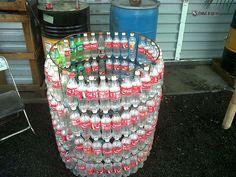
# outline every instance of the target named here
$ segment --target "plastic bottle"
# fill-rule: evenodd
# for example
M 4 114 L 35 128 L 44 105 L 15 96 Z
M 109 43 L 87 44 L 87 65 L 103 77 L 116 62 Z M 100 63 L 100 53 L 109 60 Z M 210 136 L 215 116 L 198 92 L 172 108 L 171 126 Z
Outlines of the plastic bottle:
M 138 112 L 137 108 L 132 107 L 130 111 L 131 117 L 131 121 L 132 125 L 131 130 L 133 132 L 137 131 L 138 127 L 139 117 L 139 110 Z
M 128 61 L 124 60 L 121 62 L 121 67 L 120 65 L 121 69 L 119 70 L 121 70 L 123 74 L 124 74 L 128 73 L 129 69 L 129 65 Z
M 149 90 L 151 87 L 151 79 L 149 73 L 149 67 L 147 66 L 144 67 L 143 75 L 141 77 L 142 89 L 141 87 L 142 91 L 142 95 L 143 93 L 142 100 L 140 101 L 145 102 L 147 99 L 148 101 L 149 95 Z
M 122 177 L 123 172 L 122 167 L 122 163 L 120 162 L 115 162 L 114 164 L 113 162 L 114 176 L 115 177 Z
M 113 156 L 112 155 L 113 162 L 120 162 L 122 158 L 122 144 L 119 140 L 115 140 L 112 144 L 112 148 Z
M 79 175 L 81 175 L 83 177 L 87 176 L 86 175 L 86 163 L 84 161 L 80 160 L 78 160 L 77 166 L 78 172 L 79 170 Z
M 58 70 L 56 66 L 54 66 L 53 69 L 54 70 L 52 80 L 52 86 L 54 94 L 54 96 L 57 101 L 61 101 L 62 99 L 61 83 L 60 82 Z
M 132 91 L 133 95 L 131 101 L 134 107 L 138 107 L 138 105 L 139 105 L 141 101 L 140 99 L 141 87 L 140 72 L 141 71 L 136 70 L 135 73 L 135 75 L 132 81 Z
M 111 162 L 107 163 L 104 163 L 104 171 L 106 175 L 104 176 L 109 177 L 113 177 L 113 166 Z
M 81 40 L 81 36 L 79 33 L 77 36 L 76 45 L 76 49 L 77 61 L 81 61 L 83 58 L 83 49 L 84 51 L 83 45 L 83 41 Z
M 144 63 L 146 59 L 145 50 L 146 43 L 145 42 L 145 37 L 143 36 L 141 36 L 140 39 L 138 46 L 138 53 L 137 60 L 139 64 L 143 64 Z
M 90 47 L 91 55 L 93 59 L 97 59 L 96 58 L 98 55 L 98 42 L 95 36 L 95 33 L 92 32 L 91 35 L 90 43 Z
M 101 60 L 102 59 L 103 59 L 105 55 L 105 41 L 103 35 L 103 33 L 101 32 L 99 32 L 98 43 L 98 54 Z
M 89 83 L 86 90 L 85 95 L 86 99 L 90 101 L 91 103 L 90 107 L 91 105 L 92 107 L 92 101 L 97 100 L 98 100 L 98 89 L 95 83 L 95 79 L 94 76 L 89 76 Z
M 122 154 L 123 158 L 127 158 L 126 159 L 130 157 L 131 151 L 130 152 L 131 144 L 131 140 L 129 138 L 125 137 L 124 137 L 121 142 L 122 142 Z
M 140 151 L 144 149 L 145 145 L 145 138 L 146 138 L 145 134 L 145 130 L 142 128 L 138 130 L 137 129 L 137 134 L 139 139 L 138 148 Z
M 121 45 L 121 57 L 122 55 L 123 59 L 126 59 L 128 56 L 128 52 L 129 48 L 128 41 L 126 35 L 126 33 L 124 32 L 122 32 L 122 36 L 120 41 Z
M 117 111 L 120 110 L 121 106 L 120 100 L 121 96 L 119 82 L 118 84 L 117 78 L 116 76 L 112 76 L 111 80 L 112 78 L 112 80 L 110 88 L 110 94 L 111 108 L 113 111 Z
M 136 39 L 134 35 L 134 33 L 130 33 L 129 44 L 129 58 L 133 63 L 135 61 L 136 57 Z
M 100 132 L 101 126 L 101 122 L 100 118 L 98 114 L 92 114 L 91 119 L 91 136 L 94 140 L 98 140 L 101 136 L 101 130 Z
M 126 137 L 128 137 L 131 133 L 132 124 L 131 121 L 131 116 L 129 111 L 125 110 L 121 115 L 122 127 L 122 134 Z
M 129 138 L 131 141 L 131 152 L 133 155 L 137 154 L 138 150 L 138 141 L 139 143 L 138 135 L 135 133 L 134 133 L 130 135 Z
M 112 127 L 111 123 L 111 119 L 109 115 L 106 113 L 109 113 L 105 111 L 102 113 L 104 113 L 101 120 L 102 136 L 103 139 L 107 142 L 109 142 L 112 136 L 111 129 L 111 125 Z
M 97 177 L 103 177 L 104 175 L 104 167 L 103 163 L 96 163 L 98 164 L 94 164 L 95 172 Z
M 84 153 L 83 151 L 84 155 L 84 159 L 82 160 L 87 161 L 91 160 L 92 154 L 92 141 L 91 143 L 90 139 L 87 139 L 84 143 L 83 149 Z
M 130 174 L 130 167 L 131 169 L 130 163 L 130 159 L 123 159 L 122 164 L 123 172 L 123 176 L 129 176 Z
M 138 122 L 139 126 L 139 127 L 143 127 L 144 124 L 147 117 L 148 110 L 146 104 L 141 104 L 141 106 L 140 104 L 138 108 L 139 114 L 139 124 Z
M 131 157 L 130 160 L 130 168 L 131 166 L 130 170 L 131 174 L 136 173 L 138 170 L 138 164 L 137 155 L 135 155 Z
M 119 58 L 120 54 L 120 40 L 118 34 L 118 32 L 116 32 L 114 33 L 113 46 L 113 55 L 115 58 Z
M 83 98 L 85 97 L 86 85 L 84 80 L 84 76 L 80 75 L 78 78 L 78 86 L 76 92 L 76 96 L 78 100 L 85 100 Z M 83 102 L 78 103 L 80 104 Z
M 105 76 L 100 76 L 100 82 L 98 90 L 99 92 L 100 108 L 103 111 L 108 112 L 110 108 L 109 95 L 110 94 L 109 91 L 109 87 L 107 83 L 106 84 Z
M 154 64 L 156 65 L 151 65 L 150 71 L 151 83 L 151 88 L 149 92 L 150 97 L 154 97 L 157 93 L 158 77 L 159 74 L 158 69 L 158 65 Z
M 114 58 L 113 67 L 114 68 L 113 73 L 116 75 L 120 75 L 121 65 L 120 61 L 117 57 L 115 60 Z
M 66 86 L 67 84 L 69 79 L 67 71 L 63 70 L 60 76 L 61 78 L 61 85 L 63 92 L 66 90 Z
M 102 147 L 102 143 L 101 142 L 96 140 L 97 141 L 94 141 L 92 145 L 94 157 L 94 161 L 97 163 L 99 163 L 103 160 Z
M 76 46 L 75 41 L 73 36 L 71 36 L 70 39 L 70 43 L 71 57 L 71 62 L 76 62 L 77 58 L 76 60 Z
M 122 134 L 121 129 L 122 131 L 121 127 L 122 129 L 122 123 L 121 118 L 119 114 L 120 113 L 114 113 L 112 117 L 112 136 L 115 140 L 119 140 L 121 138 Z
M 113 63 L 111 59 L 112 58 L 107 58 L 106 63 L 106 74 L 109 80 L 110 79 L 111 79 L 112 74 L 113 70 Z
M 84 33 L 83 46 L 84 49 L 83 56 L 85 60 L 89 60 L 91 56 L 90 49 L 90 41 L 89 41 L 87 33 Z
M 83 154 L 84 139 L 82 137 L 78 136 L 74 141 L 75 149 L 75 154 L 76 158 L 81 159 L 82 159 L 84 155 L 83 156 L 84 152 Z
M 69 78 L 70 78 L 67 84 L 66 91 L 67 96 L 69 104 L 72 110 L 75 110 L 78 104 L 78 102 L 76 98 L 75 99 L 76 93 L 76 92 L 78 85 L 74 77 L 75 77 L 75 72 L 74 74 L 73 72 L 69 74 Z
M 104 160 L 106 163 L 110 163 L 111 162 L 112 152 L 112 144 L 109 142 L 105 142 L 103 145 L 103 152 Z
M 74 134 L 74 135 L 79 136 L 81 132 L 80 123 L 80 115 L 78 111 L 73 111 L 70 115 L 70 123 L 71 129 Z
M 66 60 L 66 68 L 70 68 L 69 67 L 71 64 L 71 50 L 70 49 L 68 40 L 64 40 L 64 56 Z
M 113 46 L 113 41 L 111 37 L 110 32 L 107 32 L 107 35 L 105 39 L 105 52 L 108 58 L 109 56 L 109 59 L 112 55 L 112 46 L 113 48 L 112 44 Z
M 98 63 L 95 59 L 91 62 L 91 66 L 92 74 L 95 78 L 96 80 L 98 77 L 99 67 Z
M 131 76 L 125 76 L 123 82 L 121 84 L 121 89 L 122 101 L 122 105 L 126 111 L 127 110 L 128 110 L 132 103 L 131 104 L 132 96 L 132 83 L 130 77 Z

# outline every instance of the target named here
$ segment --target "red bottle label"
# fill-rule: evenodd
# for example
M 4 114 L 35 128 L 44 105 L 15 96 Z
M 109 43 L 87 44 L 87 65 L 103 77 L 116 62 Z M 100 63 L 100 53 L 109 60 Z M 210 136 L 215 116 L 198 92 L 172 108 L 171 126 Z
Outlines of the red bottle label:
M 98 91 L 87 91 L 86 90 L 85 95 L 88 100 L 96 100 L 98 97 Z
M 112 70 L 113 68 L 113 64 L 106 64 L 106 69 L 108 70 Z
M 133 94 L 140 94 L 141 92 L 141 86 L 133 86 L 132 89 Z
M 131 144 L 133 148 L 134 147 L 138 144 L 139 140 L 139 139 L 135 140 L 131 140 Z
M 131 96 L 132 94 L 132 87 L 127 88 L 125 87 L 121 87 L 121 94 L 124 96 Z
M 116 147 L 112 149 L 113 153 L 116 154 L 120 154 L 122 151 L 122 147 Z
M 99 122 L 95 123 L 91 123 L 91 126 L 93 130 L 100 130 L 101 127 L 101 123 Z
M 121 65 L 121 70 L 124 71 L 129 71 L 129 66 L 127 65 Z
M 131 116 L 131 120 L 132 124 L 136 124 L 138 121 L 138 116 Z
M 120 43 L 119 42 L 115 42 L 115 44 L 113 41 L 113 48 L 120 48 Z
M 122 48 L 124 49 L 128 48 L 128 42 L 122 42 L 121 45 Z
M 90 147 L 84 147 L 84 154 L 87 154 L 88 155 L 92 153 L 92 148 Z
M 120 174 L 122 169 L 120 168 L 114 168 L 114 172 L 117 174 Z
M 103 149 L 103 154 L 106 156 L 111 156 L 112 154 L 112 149 Z
M 92 66 L 92 71 L 94 72 L 98 72 L 99 70 L 99 66 Z
M 67 96 L 71 97 L 75 96 L 75 94 L 76 88 L 67 88 L 66 90 Z
M 61 87 L 60 81 L 52 81 L 52 87 L 55 89 L 60 89 Z
M 146 117 L 147 113 L 148 112 L 139 112 L 139 115 L 140 119 L 144 119 Z
M 105 42 L 105 47 L 108 48 L 112 48 L 112 44 L 113 46 L 112 42 Z
M 148 106 L 148 112 L 150 113 L 154 113 L 155 111 L 155 106 Z
M 129 151 L 131 147 L 130 144 L 124 144 L 123 143 L 122 148 L 124 151 Z
M 111 123 L 101 123 L 101 126 L 103 130 L 111 130 L 111 126 L 112 128 Z
M 102 99 L 109 99 L 109 90 L 105 90 L 103 91 L 99 91 L 99 98 Z
M 98 47 L 98 43 L 97 42 L 95 43 L 90 43 L 90 49 L 92 50 L 96 50 Z
M 90 43 L 86 43 L 85 45 L 84 43 L 84 50 L 86 51 L 90 50 Z
M 122 125 L 121 122 L 112 122 L 112 128 L 116 130 L 120 129 Z
M 77 119 L 73 119 L 71 122 L 72 125 L 75 126 L 79 126 L 80 124 L 80 119 L 78 117 Z
M 78 165 L 79 170 L 84 171 L 86 170 L 86 166 L 84 165 Z
M 141 54 L 145 54 L 145 51 L 143 47 L 139 47 L 138 49 L 138 53 Z
M 117 100 L 121 98 L 121 94 L 120 91 L 112 92 L 110 90 L 110 99 L 113 100 Z
M 140 142 L 141 140 L 142 142 L 145 141 L 145 137 L 147 136 L 144 135 L 139 135 L 138 137 Z
M 114 70 L 118 70 L 117 71 L 121 69 L 121 65 L 114 64 L 113 67 L 114 65 Z
M 75 145 L 75 149 L 78 151 L 83 151 L 83 144 L 77 144 L 79 145 Z
M 123 165 L 124 172 L 125 171 L 129 171 L 130 169 L 130 164 L 128 165 Z
M 127 126 L 131 125 L 131 119 L 122 119 L 122 126 Z
M 149 82 L 143 81 L 142 84 L 142 90 L 144 90 L 145 91 L 150 89 L 151 85 L 152 84 L 148 81 Z
M 102 149 L 100 148 L 98 149 L 93 149 L 93 153 L 96 155 L 98 155 L 102 154 Z
M 151 76 L 151 84 L 156 84 L 158 81 L 158 77 L 156 76 Z
M 80 122 L 80 127 L 84 130 L 86 130 L 90 128 L 91 126 L 91 125 L 90 121 L 86 122 Z
M 86 67 L 85 70 L 86 73 L 90 73 L 92 70 L 92 68 L 90 67 Z

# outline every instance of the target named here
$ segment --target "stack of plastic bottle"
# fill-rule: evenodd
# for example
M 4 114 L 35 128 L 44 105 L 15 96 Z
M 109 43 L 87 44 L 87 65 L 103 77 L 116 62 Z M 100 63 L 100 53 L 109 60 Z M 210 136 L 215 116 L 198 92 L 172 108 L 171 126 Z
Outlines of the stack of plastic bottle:
M 162 99 L 162 91 L 164 66 L 161 49 L 157 44 L 144 36 L 132 33 L 112 34 L 99 32 L 98 34 L 92 33 L 87 33 L 70 36 L 61 41 L 58 41 L 51 49 L 45 63 L 45 81 L 47 85 L 47 96 L 51 114 L 53 127 L 59 152 L 61 157 L 67 168 L 71 170 L 76 176 L 87 176 L 116 177 L 127 176 L 137 172 L 138 168 L 142 168 L 144 162 L 150 154 L 157 122 L 160 103 Z

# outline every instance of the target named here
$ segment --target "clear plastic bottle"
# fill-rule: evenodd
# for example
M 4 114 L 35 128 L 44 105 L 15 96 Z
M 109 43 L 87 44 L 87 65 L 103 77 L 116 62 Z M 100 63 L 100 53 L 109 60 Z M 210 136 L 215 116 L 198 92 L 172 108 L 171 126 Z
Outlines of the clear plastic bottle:
M 94 170 L 94 164 L 90 162 L 89 162 L 87 163 L 86 164 L 86 170 L 87 176 L 91 176 L 92 177 L 93 176 L 95 171 Z
M 138 122 L 139 127 L 143 127 L 147 117 L 148 110 L 146 104 L 141 104 L 141 106 L 140 104 L 138 108 L 139 114 L 139 124 Z
M 64 40 L 64 56 L 66 60 L 66 68 L 70 68 L 69 67 L 71 64 L 71 50 L 70 49 L 68 40 Z
M 114 58 L 113 67 L 114 68 L 113 73 L 116 75 L 120 75 L 121 65 L 120 60 L 116 58 L 115 60 Z
M 122 134 L 126 137 L 128 137 L 131 133 L 132 124 L 131 121 L 131 116 L 129 111 L 125 110 L 121 115 L 122 127 Z
M 134 107 L 138 107 L 138 105 L 139 105 L 141 101 L 140 99 L 141 87 L 140 72 L 141 71 L 136 70 L 135 73 L 135 75 L 132 81 L 132 91 L 133 95 L 131 101 Z
M 84 139 L 82 137 L 78 136 L 74 141 L 75 149 L 75 155 L 77 159 L 82 159 L 84 155 L 83 156 L 84 152 L 83 154 Z
M 70 121 L 71 131 L 75 134 L 73 135 L 80 136 L 81 131 L 80 124 L 80 115 L 78 111 L 73 111 L 74 112 L 71 112 L 70 117 Z
M 142 89 L 141 87 L 142 91 L 142 96 L 143 94 L 142 99 L 142 100 L 140 101 L 145 102 L 148 100 L 149 96 L 149 91 L 151 87 L 151 78 L 149 74 L 149 67 L 147 66 L 144 67 L 143 75 L 141 77 Z
M 145 130 L 142 128 L 138 130 L 137 129 L 137 134 L 139 139 L 138 148 L 140 151 L 144 149 L 145 145 L 145 138 L 146 138 L 145 134 Z
M 96 58 L 98 55 L 98 42 L 95 36 L 95 33 L 92 32 L 91 34 L 90 43 L 90 47 L 91 55 L 93 59 L 97 59 Z
M 78 86 L 76 92 L 76 96 L 78 100 L 85 100 L 83 98 L 85 97 L 86 85 L 84 80 L 84 76 L 80 75 L 78 78 Z M 81 103 L 82 102 L 78 103 L 81 104 Z
M 121 95 L 119 83 L 118 84 L 117 78 L 116 76 L 112 76 L 111 80 L 112 78 L 110 89 L 110 94 L 111 108 L 113 111 L 117 111 L 120 110 L 121 106 L 120 99 L 121 99 Z
M 130 175 L 130 167 L 131 169 L 130 163 L 130 159 L 123 159 L 122 163 L 123 171 L 123 176 L 127 177 L 128 176 Z
M 86 99 L 90 101 L 91 105 L 89 106 L 92 106 L 91 108 L 92 110 L 93 105 L 92 104 L 94 100 L 98 100 L 98 89 L 96 85 L 94 76 L 89 76 L 89 83 L 86 90 L 85 95 Z
M 59 77 L 58 68 L 56 67 L 53 68 L 54 71 L 52 79 L 52 86 L 54 94 L 54 96 L 57 101 L 61 101 L 63 96 L 62 97 L 61 85 Z
M 91 129 L 92 127 L 91 132 L 91 136 L 94 140 L 98 140 L 101 136 L 101 130 L 100 132 L 101 126 L 101 120 L 98 114 L 92 114 L 91 119 Z
M 84 158 L 84 159 L 82 160 L 87 161 L 91 160 L 92 154 L 92 143 L 90 139 L 86 139 L 88 140 L 85 140 L 83 148 Z
M 104 167 L 103 163 L 96 163 L 98 164 L 94 164 L 95 171 L 96 173 L 96 177 L 103 177 L 104 175 Z
M 131 117 L 131 121 L 132 125 L 131 130 L 133 132 L 137 131 L 138 127 L 139 117 L 139 110 L 138 112 L 137 108 L 132 107 L 130 111 Z
M 84 49 L 83 56 L 85 60 L 89 60 L 91 56 L 90 49 L 91 48 L 90 45 L 90 41 L 89 41 L 87 33 L 84 33 L 83 46 Z
M 109 59 L 112 55 L 112 53 L 113 41 L 111 37 L 110 32 L 107 32 L 107 35 L 105 39 L 105 52 L 108 58 L 109 56 Z
M 158 66 L 156 63 L 155 65 L 151 65 L 150 70 L 151 84 L 151 88 L 149 93 L 150 95 L 150 97 L 154 97 L 157 93 L 158 77 L 159 73 L 158 70 Z
M 98 90 L 99 92 L 100 108 L 103 111 L 108 112 L 110 108 L 109 95 L 109 87 L 107 83 L 106 84 L 105 76 L 100 76 L 100 82 Z
M 131 174 L 133 174 L 137 172 L 138 170 L 138 163 L 137 156 L 135 155 L 130 158 L 130 163 L 131 169 L 130 170 Z
M 130 33 L 129 44 L 129 58 L 133 63 L 135 61 L 136 57 L 136 39 L 134 35 L 134 33 Z
M 113 46 L 113 55 L 115 58 L 119 58 L 120 54 L 120 40 L 118 34 L 118 32 L 116 32 L 114 33 Z
M 127 158 L 126 159 L 130 157 L 131 153 L 130 149 L 131 147 L 131 140 L 129 138 L 125 137 L 124 137 L 121 142 L 122 142 L 122 154 L 123 158 Z
M 67 84 L 69 79 L 67 71 L 63 70 L 60 76 L 61 78 L 61 85 L 63 92 L 66 90 L 66 86 Z
M 103 152 L 104 160 L 106 163 L 110 163 L 111 162 L 112 154 L 112 144 L 109 142 L 105 142 L 103 145 Z
M 91 66 L 92 74 L 95 78 L 96 80 L 98 78 L 99 66 L 97 61 L 96 60 L 95 58 L 91 63 Z
M 141 64 L 145 63 L 146 57 L 145 52 L 145 48 L 146 44 L 145 41 L 145 37 L 143 36 L 141 36 L 140 39 L 138 46 L 138 53 L 137 60 L 139 64 Z
M 83 177 L 85 177 L 87 173 L 86 172 L 86 163 L 84 161 L 80 160 L 78 160 L 77 166 L 78 172 L 79 170 L 79 175 Z
M 144 48 L 145 54 L 145 59 L 143 63 L 144 64 L 149 64 L 150 62 L 149 57 L 152 57 L 152 53 L 153 51 L 152 50 L 151 41 L 152 40 L 148 39 L 146 40 L 146 44 Z M 150 54 L 151 52 L 151 56 Z
M 71 36 L 70 39 L 70 44 L 71 56 L 71 60 L 72 62 L 76 62 L 76 46 L 75 41 L 73 36 Z
M 106 63 L 106 74 L 108 77 L 108 79 L 111 79 L 113 68 L 113 63 L 111 59 L 112 58 L 107 58 Z
M 122 159 L 122 144 L 119 140 L 115 140 L 112 144 L 113 157 L 112 155 L 113 162 L 120 162 Z
M 105 176 L 108 177 L 113 177 L 113 166 L 111 162 L 106 162 L 108 163 L 104 163 L 104 170 L 106 174 Z
M 124 32 L 122 32 L 122 36 L 120 41 L 121 47 L 121 55 L 123 59 L 126 59 L 128 56 L 128 52 L 129 48 L 128 41 L 126 35 L 126 33 Z
M 138 135 L 135 133 L 134 133 L 130 135 L 129 138 L 131 141 L 131 152 L 133 155 L 137 154 L 138 150 L 138 141 L 139 143 Z
M 90 138 L 91 130 L 91 125 L 90 118 L 87 113 L 83 112 L 82 113 L 80 119 L 80 121 L 81 133 L 84 139 L 87 140 Z
M 76 94 L 76 92 L 78 85 L 74 77 L 75 77 L 75 73 L 71 72 L 73 73 L 70 73 L 69 78 L 70 78 L 67 84 L 66 91 L 67 96 L 69 104 L 72 110 L 75 110 L 78 104 L 77 98 L 75 98 Z
M 97 163 L 99 163 L 103 160 L 102 147 L 102 143 L 101 142 L 96 140 L 97 141 L 94 141 L 92 145 L 94 157 L 94 161 Z
M 121 62 L 121 69 L 119 70 L 121 70 L 123 74 L 127 74 L 129 70 L 129 65 L 128 61 L 124 60 Z
M 132 103 L 132 83 L 130 77 L 131 76 L 126 75 L 128 76 L 125 76 L 123 82 L 122 81 L 121 86 L 122 101 L 122 105 L 126 111 L 127 110 L 128 110 Z
M 122 177 L 123 172 L 122 167 L 122 163 L 120 162 L 115 162 L 114 164 L 113 162 L 114 176 L 115 177 Z
M 122 131 L 121 133 L 122 127 L 122 121 L 120 116 L 119 113 L 114 113 L 112 117 L 112 136 L 115 140 L 119 140 L 122 136 Z
M 112 124 L 111 123 L 111 119 L 109 115 L 106 113 L 109 113 L 105 111 L 102 113 L 104 113 L 101 120 L 102 134 L 102 138 L 107 142 L 109 142 L 112 136 L 111 129 Z
M 105 39 L 104 41 L 103 33 L 101 32 L 99 32 L 98 43 L 98 54 L 101 59 L 103 59 L 105 55 Z

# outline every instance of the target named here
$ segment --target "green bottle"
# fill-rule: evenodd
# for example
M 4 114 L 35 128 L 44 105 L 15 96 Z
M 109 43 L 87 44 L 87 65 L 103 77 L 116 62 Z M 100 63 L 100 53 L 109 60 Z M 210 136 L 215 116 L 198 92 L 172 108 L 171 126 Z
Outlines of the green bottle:
M 75 41 L 73 36 L 70 37 L 70 42 L 71 56 L 71 62 L 73 62 L 71 63 L 76 62 L 76 54 L 77 56 L 76 51 L 76 46 Z
M 81 40 L 81 36 L 79 33 L 77 36 L 76 47 L 76 49 L 77 61 L 81 61 L 83 58 L 83 41 Z
M 60 65 L 62 59 L 59 51 L 57 46 L 55 46 L 54 49 L 54 58 L 55 56 L 54 62 L 59 65 Z

